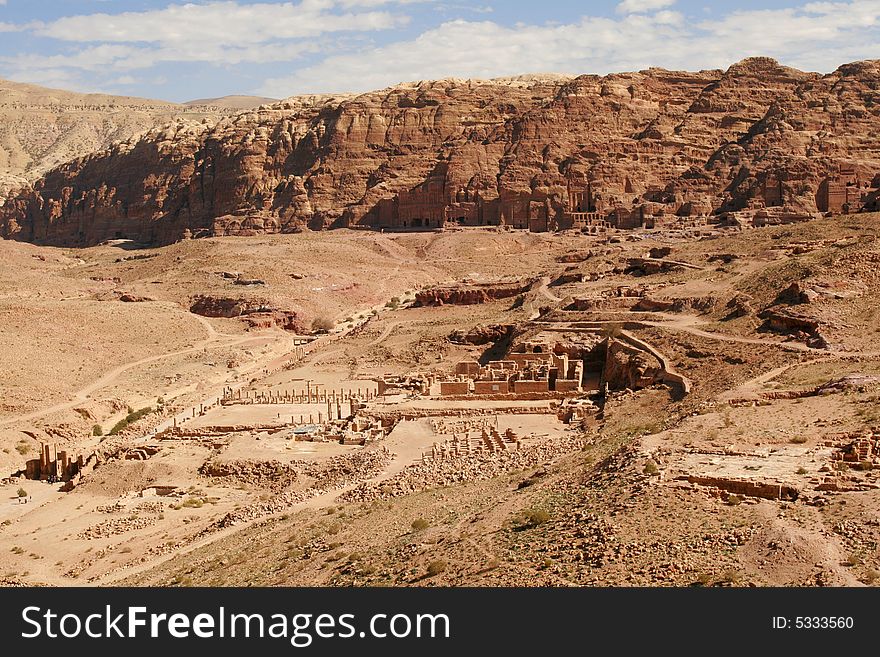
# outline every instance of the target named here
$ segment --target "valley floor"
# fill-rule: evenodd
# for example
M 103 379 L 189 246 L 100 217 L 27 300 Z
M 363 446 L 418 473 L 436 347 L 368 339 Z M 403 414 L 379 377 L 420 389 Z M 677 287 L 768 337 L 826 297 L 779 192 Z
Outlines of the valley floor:
M 601 237 L 478 230 L 449 234 L 332 233 L 198 240 L 132 254 L 117 244 L 76 251 L 0 242 L 8 267 L 0 274 L 1 474 L 16 474 L 47 445 L 87 460 L 73 487 L 12 476 L 0 482 L 0 577 L 5 584 L 441 586 L 871 585 L 880 579 L 877 449 L 880 445 L 880 318 L 876 313 L 880 248 L 872 214 L 739 232 L 649 231 Z M 449 396 L 440 390 L 462 361 L 495 362 L 536 346 L 586 363 L 605 353 L 603 373 L 584 376 L 584 390 L 561 394 Z M 195 298 L 209 296 L 217 308 L 253 302 L 273 310 L 257 324 L 242 316 L 208 317 L 190 312 Z M 527 291 L 501 299 L 494 291 L 472 304 L 418 305 L 419 292 L 464 299 L 459 291 L 508 287 L 515 280 Z M 621 361 L 610 362 L 614 342 L 642 345 Z M 641 271 L 632 262 L 647 258 L 659 264 L 656 273 Z M 313 336 L 317 318 L 334 328 Z M 281 315 L 297 326 L 272 324 Z M 588 411 L 570 416 L 572 403 Z

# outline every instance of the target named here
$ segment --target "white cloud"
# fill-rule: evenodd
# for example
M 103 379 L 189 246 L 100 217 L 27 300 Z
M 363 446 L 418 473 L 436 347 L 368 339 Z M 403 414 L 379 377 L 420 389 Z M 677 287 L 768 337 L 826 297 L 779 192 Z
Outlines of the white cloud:
M 809 70 L 830 71 L 846 61 L 880 57 L 880 0 L 857 0 L 841 3 L 812 3 L 799 8 L 734 12 L 721 17 L 696 23 L 687 21 L 681 13 L 667 10 L 652 14 L 627 14 L 615 19 L 586 16 L 574 24 L 503 26 L 491 21 L 449 21 L 414 38 L 357 53 L 330 56 L 287 77 L 268 79 L 258 93 L 280 98 L 299 93 L 359 91 L 382 88 L 403 81 L 452 77 L 492 77 L 532 72 L 599 73 L 644 69 L 653 66 L 688 70 L 725 67 L 745 57 L 760 55 L 772 56 L 787 64 Z
M 642 13 L 668 7 L 675 4 L 677 0 L 624 0 L 617 5 L 616 11 L 621 14 Z
M 67 17 L 52 22 L 7 26 L 11 31 L 28 29 L 37 35 L 62 41 L 96 45 L 82 46 L 70 54 L 56 55 L 22 54 L 0 58 L 8 75 L 21 77 L 44 68 L 54 70 L 63 67 L 92 71 L 145 69 L 163 62 L 201 62 L 224 65 L 293 61 L 308 53 L 315 52 L 321 45 L 315 40 L 327 35 L 343 33 L 362 33 L 399 27 L 409 22 L 408 16 L 371 9 L 385 5 L 403 5 L 434 0 L 303 0 L 299 2 L 242 4 L 232 0 L 179 4 L 156 10 L 115 14 L 100 13 Z M 0 22 L 1 32 L 7 25 Z
M 445 23 L 422 34 L 412 41 L 396 43 L 367 52 L 332 56 L 287 78 L 268 80 L 262 89 L 283 96 L 295 93 L 362 91 L 387 86 L 396 82 L 447 77 L 490 77 L 532 72 L 555 72 L 566 73 L 626 70 L 652 56 L 646 55 L 678 38 L 681 31 L 674 25 L 651 23 L 643 16 L 631 16 L 621 20 L 586 17 L 576 24 L 549 26 L 520 26 L 509 28 L 490 21 L 473 22 L 458 20 Z M 631 47 L 632 43 L 639 43 L 638 50 Z
M 87 47 L 70 54 L 48 56 L 27 54 L 10 57 L 0 57 L 0 62 L 19 76 L 27 72 L 48 68 L 68 68 L 96 72 L 147 69 L 164 62 L 201 62 L 215 64 L 264 63 L 282 61 L 293 61 L 305 54 L 316 50 L 316 44 L 307 42 L 283 43 L 256 44 L 244 47 L 227 46 L 215 44 L 182 44 L 164 47 L 135 46 L 123 44 L 105 44 Z
M 351 9 L 389 4 L 387 0 L 303 0 L 299 2 L 243 4 L 228 0 L 203 4 L 172 5 L 160 10 L 114 14 L 101 13 L 60 18 L 35 30 L 37 35 L 67 41 L 81 42 L 185 44 L 220 44 L 239 45 L 312 37 L 335 32 L 362 32 L 393 28 L 406 23 L 408 17 L 379 11 L 352 12 Z M 340 7 L 345 13 L 331 12 Z

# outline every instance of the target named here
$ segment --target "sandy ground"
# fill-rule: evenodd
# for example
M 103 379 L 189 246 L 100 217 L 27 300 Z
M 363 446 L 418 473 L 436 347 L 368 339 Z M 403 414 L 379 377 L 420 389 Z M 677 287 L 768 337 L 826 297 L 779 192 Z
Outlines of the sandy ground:
M 873 238 L 848 245 L 847 236 L 871 230 L 854 219 L 758 230 L 706 240 L 655 232 L 642 242 L 481 231 L 446 234 L 384 235 L 346 232 L 196 241 L 144 252 L 146 259 L 120 260 L 131 253 L 112 245 L 76 251 L 0 243 L 10 267 L 0 272 L 0 364 L 5 394 L 0 411 L 0 473 L 14 473 L 46 439 L 72 450 L 122 449 L 66 494 L 55 484 L 15 480 L 0 484 L 0 577 L 40 583 L 415 585 L 509 584 L 584 585 L 853 585 L 880 582 L 880 530 L 873 464 L 837 465 L 849 439 L 880 426 L 880 394 L 870 377 L 880 374 L 872 303 L 878 282 L 870 265 L 880 249 Z M 293 428 L 326 411 L 325 403 L 215 405 L 228 386 L 247 395 L 325 390 L 374 392 L 377 376 L 420 372 L 443 377 L 462 359 L 479 359 L 492 345 L 452 344 L 450 333 L 490 324 L 513 324 L 518 340 L 627 327 L 694 383 L 691 394 L 679 398 L 664 386 L 612 393 L 598 418 L 580 430 L 532 410 L 558 401 L 446 400 L 436 397 L 379 396 L 369 408 L 382 413 L 447 412 L 446 418 L 402 420 L 381 442 L 366 447 L 294 440 Z M 569 445 L 529 459 L 462 460 L 432 478 L 418 467 L 432 446 L 452 437 L 431 428 L 437 419 L 453 424 L 474 412 L 521 437 L 524 446 Z M 249 330 L 241 320 L 199 317 L 187 311 L 195 294 L 265 298 L 278 308 L 299 313 L 307 326 L 317 315 L 335 318 L 337 328 L 309 345 L 304 361 L 294 362 L 296 336 L 278 329 Z M 411 307 L 408 301 L 419 286 L 512 275 L 539 280 L 519 305 L 507 299 L 473 306 Z M 671 246 L 674 257 L 697 268 L 636 277 L 614 266 L 657 245 Z M 564 310 L 574 298 L 619 299 L 619 288 L 637 288 L 652 299 L 681 301 L 684 308 L 635 313 L 621 300 L 589 311 Z M 686 481 L 690 476 L 794 486 L 800 493 L 795 501 L 744 496 Z M 818 320 L 825 347 L 801 333 L 767 330 L 761 312 L 803 312 Z M 790 283 L 803 280 L 821 290 L 857 290 L 796 305 L 777 300 Z M 92 436 L 94 424 L 105 432 L 133 409 L 160 407 L 117 437 Z M 158 440 L 155 435 L 176 422 L 191 432 L 236 424 L 236 432 Z M 232 270 L 266 282 L 257 290 L 234 289 L 221 273 Z M 813 395 L 814 389 L 849 375 L 861 375 L 860 385 Z M 146 444 L 159 450 L 147 460 L 125 459 L 126 451 Z M 559 274 L 571 267 L 584 274 L 583 282 L 553 285 Z M 752 311 L 730 318 L 730 302 L 745 295 Z M 208 476 L 204 467 L 227 463 L 234 474 Z M 135 304 L 117 300 L 122 291 L 156 299 Z M 597 255 L 566 263 L 556 258 L 593 249 Z M 385 455 L 375 468 L 359 460 L 377 451 Z M 444 561 L 442 573 L 426 577 L 427 564 Z M 738 256 L 725 264 L 711 257 L 731 253 Z M 33 499 L 19 504 L 19 486 Z

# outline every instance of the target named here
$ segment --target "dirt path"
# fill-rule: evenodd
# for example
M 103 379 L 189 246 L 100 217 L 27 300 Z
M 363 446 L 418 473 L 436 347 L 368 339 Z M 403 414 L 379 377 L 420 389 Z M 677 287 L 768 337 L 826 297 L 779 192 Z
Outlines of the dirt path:
M 745 398 L 757 393 L 763 385 L 790 370 L 797 367 L 812 365 L 812 364 L 837 360 L 837 358 L 830 356 L 831 357 L 817 358 L 806 361 L 792 363 L 775 368 L 755 377 L 732 389 L 726 391 L 719 396 L 719 401 L 727 401 L 733 399 Z
M 666 321 L 662 322 L 646 320 L 639 320 L 645 325 L 683 332 L 709 339 L 720 341 L 744 344 L 761 345 L 767 345 L 795 351 L 814 353 L 828 353 L 827 350 L 808 346 L 804 344 L 795 342 L 784 342 L 767 338 L 749 338 L 698 329 L 697 325 L 706 323 L 697 321 L 691 316 L 685 316 L 677 321 Z
M 549 291 L 548 286 L 551 281 L 550 276 L 545 276 L 540 279 L 540 285 L 538 289 L 538 293 L 553 302 L 561 302 L 563 299 L 554 295 Z
M 368 348 L 373 347 L 378 345 L 385 341 L 392 333 L 397 327 L 406 322 L 398 321 L 388 324 L 379 337 L 365 346 Z
M 702 330 L 697 326 L 710 324 L 693 315 L 675 315 L 659 312 L 651 312 L 650 315 L 663 317 L 665 321 L 650 320 L 634 318 L 630 320 L 591 320 L 587 322 L 541 322 L 542 325 L 565 330 L 578 330 L 577 327 L 571 329 L 571 324 L 585 323 L 590 324 L 619 324 L 623 322 L 629 322 L 646 326 L 683 332 L 713 340 L 726 342 L 757 345 L 766 345 L 794 351 L 822 354 L 830 354 L 827 350 L 808 346 L 804 344 L 795 342 L 787 342 L 766 338 L 750 338 L 717 332 Z M 874 352 L 867 352 L 861 355 L 869 355 Z
M 75 392 L 72 400 L 55 404 L 40 410 L 17 416 L 0 420 L 0 426 L 6 426 L 21 422 L 29 421 L 69 409 L 86 401 L 92 393 L 109 385 L 122 374 L 130 370 L 146 364 L 172 357 L 194 353 L 210 349 L 227 348 L 261 341 L 265 340 L 265 336 L 254 336 L 231 338 L 225 336 L 215 335 L 199 342 L 192 347 L 185 349 L 147 357 L 118 366 L 105 373 L 102 377 L 86 386 Z

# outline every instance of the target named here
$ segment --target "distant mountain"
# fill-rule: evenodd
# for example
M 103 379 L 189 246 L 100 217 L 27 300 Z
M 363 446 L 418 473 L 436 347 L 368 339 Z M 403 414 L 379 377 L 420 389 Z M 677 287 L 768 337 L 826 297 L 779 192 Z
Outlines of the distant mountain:
M 113 141 L 126 139 L 145 130 L 168 122 L 179 116 L 214 120 L 237 109 L 231 106 L 193 107 L 185 105 L 141 98 L 100 94 L 84 94 L 19 83 L 0 79 L 0 192 L 27 179 L 35 179 L 66 161 L 108 147 Z
M 676 72 L 653 68 L 639 72 L 575 77 L 531 76 L 493 80 L 450 80 L 410 83 L 367 94 L 293 98 L 211 123 L 177 121 L 50 171 L 30 189 L 7 198 L 0 210 L 0 236 L 58 245 L 89 245 L 117 236 L 162 245 L 188 236 L 249 234 L 349 226 L 436 227 L 448 220 L 546 230 L 565 226 L 575 209 L 592 221 L 625 228 L 724 215 L 732 221 L 787 221 L 813 217 L 820 211 L 876 209 L 880 172 L 878 96 L 880 61 L 852 62 L 827 75 L 799 71 L 767 58 L 749 58 L 723 71 Z
M 252 109 L 264 105 L 278 102 L 278 99 L 254 96 L 240 95 L 228 95 L 223 97 L 193 100 L 182 104 L 190 108 L 207 107 L 217 107 L 235 110 L 243 110 Z

